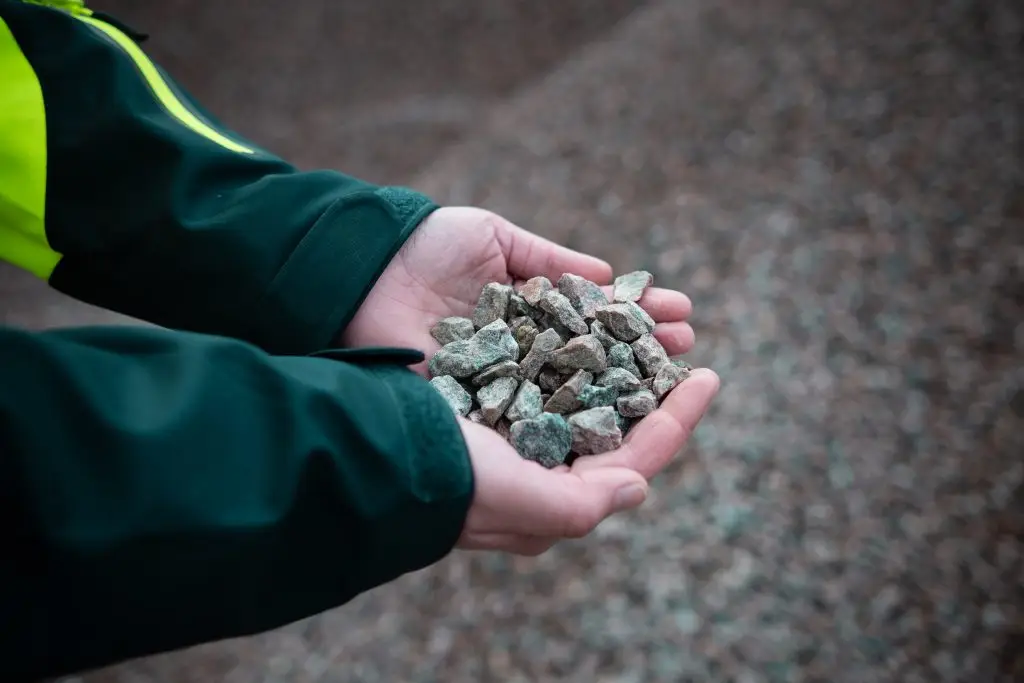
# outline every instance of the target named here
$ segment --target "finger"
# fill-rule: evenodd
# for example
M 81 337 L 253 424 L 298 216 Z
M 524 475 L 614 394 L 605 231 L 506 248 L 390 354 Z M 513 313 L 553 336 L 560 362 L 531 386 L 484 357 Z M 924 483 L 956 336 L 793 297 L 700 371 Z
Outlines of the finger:
M 688 296 L 678 291 L 662 288 L 652 288 L 647 289 L 637 303 L 657 322 L 673 322 L 686 320 L 692 313 L 692 303 Z M 602 287 L 607 297 L 611 300 L 613 295 L 613 288 L 609 286 Z
M 670 356 L 689 352 L 695 346 L 695 334 L 691 326 L 684 322 L 674 322 L 672 323 L 662 323 L 657 325 L 654 331 L 654 336 L 662 345 Z
M 473 534 L 464 541 L 460 541 L 458 548 L 475 551 L 501 551 L 524 556 L 535 557 L 541 555 L 555 545 L 558 539 L 547 537 L 540 537 L 510 534 Z
M 612 267 L 603 260 L 564 247 L 521 228 L 503 219 L 497 219 L 495 234 L 506 256 L 510 273 L 513 277 L 525 279 L 543 275 L 555 283 L 564 273 L 573 273 L 599 284 L 610 282 L 612 278 Z
M 620 448 L 607 454 L 580 457 L 574 464 L 574 470 L 582 472 L 612 468 L 630 468 L 648 480 L 661 471 L 684 445 L 703 416 L 719 388 L 720 380 L 712 370 L 698 369 L 665 397 L 660 407 L 637 423 L 625 438 Z
M 502 515 L 501 532 L 508 534 L 561 538 L 579 538 L 586 535 L 610 514 L 639 505 L 646 498 L 647 484 L 644 478 L 631 469 L 615 468 L 594 469 L 583 472 L 553 472 L 525 461 L 514 477 L 507 478 L 501 487 L 488 492 L 488 507 L 495 510 L 515 510 L 515 514 Z

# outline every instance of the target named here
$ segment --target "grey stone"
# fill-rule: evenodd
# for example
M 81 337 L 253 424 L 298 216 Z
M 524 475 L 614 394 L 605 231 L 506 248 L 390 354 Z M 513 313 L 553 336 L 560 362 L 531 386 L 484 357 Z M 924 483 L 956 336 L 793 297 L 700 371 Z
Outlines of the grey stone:
M 508 317 L 510 319 L 521 316 L 532 317 L 531 313 L 533 312 L 531 307 L 523 298 L 523 297 L 513 291 L 510 298 Z
M 609 366 L 623 369 L 632 374 L 638 379 L 642 379 L 643 376 L 636 362 L 635 356 L 630 345 L 622 342 L 618 342 L 610 348 L 607 354 Z
M 507 360 L 491 366 L 472 378 L 472 386 L 481 387 L 490 384 L 496 380 L 503 377 L 512 377 L 518 379 L 519 369 L 518 364 L 511 360 Z
M 654 377 L 665 365 L 669 364 L 667 353 L 662 346 L 652 334 L 645 334 L 632 343 L 631 347 L 644 377 Z
M 450 375 L 458 379 L 465 379 L 499 362 L 513 359 L 507 348 L 482 341 L 476 337 L 466 340 L 460 340 L 444 346 L 429 360 L 428 366 L 431 376 L 436 377 L 444 375 Z
M 564 325 L 556 316 L 544 311 L 537 322 L 539 327 L 545 330 L 555 330 L 565 342 L 578 335 Z
M 653 376 L 648 378 L 644 378 L 641 382 L 642 385 L 645 390 L 650 391 L 653 395 L 653 388 L 654 380 Z
M 635 420 L 625 416 L 624 416 L 616 410 L 615 416 L 616 422 L 620 430 L 624 437 L 630 430 Z
M 565 419 L 561 415 L 550 413 L 543 413 L 535 418 L 513 422 L 510 429 L 510 439 L 512 447 L 525 459 L 534 461 L 549 469 L 564 463 L 572 447 L 572 431 Z
M 674 388 L 690 376 L 691 372 L 690 370 L 668 362 L 658 371 L 654 378 L 653 387 L 654 393 L 659 401 Z
M 528 354 L 522 360 L 520 364 L 520 377 L 531 381 L 535 380 L 543 365 L 547 363 L 552 352 L 564 345 L 564 341 L 554 330 L 547 330 L 537 335 Z
M 624 394 L 619 397 L 616 402 L 616 409 L 623 416 L 629 418 L 637 418 L 645 416 L 654 411 L 657 407 L 656 397 L 652 392 L 645 389 L 641 389 L 636 391 Z
M 615 344 L 620 342 L 618 341 L 599 320 L 593 320 L 590 325 L 590 331 L 593 336 L 598 339 L 605 348 L 609 349 Z
M 613 300 L 617 302 L 636 302 L 641 298 L 644 292 L 653 282 L 653 275 L 649 272 L 640 270 L 619 276 L 615 279 L 613 287 Z
M 557 290 L 553 290 L 546 293 L 541 300 L 539 306 L 545 311 L 550 314 L 562 325 L 575 334 L 581 335 L 589 333 L 588 325 L 566 297 Z
M 518 294 L 527 304 L 533 307 L 538 307 L 541 300 L 547 292 L 552 291 L 554 287 L 548 278 L 542 276 L 539 276 L 528 279 L 520 288 Z
M 518 344 L 520 357 L 523 358 L 529 353 L 535 340 L 539 333 L 536 327 L 532 325 L 523 325 L 515 331 L 514 336 Z
M 497 319 L 479 329 L 474 338 L 486 343 L 500 347 L 506 350 L 511 360 L 516 361 L 519 359 L 519 346 L 508 325 L 503 319 Z
M 680 358 L 674 358 L 670 357 L 670 363 L 679 367 L 687 370 L 692 373 L 694 366 L 686 361 Z
M 541 397 L 542 404 L 546 404 L 549 399 L 550 401 L 551 395 L 552 394 L 548 393 L 543 393 L 542 392 Z
M 511 294 L 513 290 L 511 286 L 495 282 L 484 285 L 472 316 L 473 324 L 478 330 L 497 320 L 507 320 Z
M 470 339 L 475 332 L 474 324 L 470 319 L 462 317 L 447 317 L 437 322 L 430 331 L 432 337 L 442 346 L 456 341 Z
M 572 339 L 561 348 L 552 353 L 549 361 L 552 367 L 561 372 L 567 372 L 579 370 L 585 370 L 596 373 L 603 372 L 607 367 L 607 358 L 603 347 L 594 336 L 587 334 Z
M 531 317 L 524 315 L 512 317 L 508 324 L 511 332 L 514 336 L 518 330 L 525 326 L 537 327 L 534 321 Z
M 610 407 L 614 406 L 619 394 L 618 390 L 612 387 L 600 387 L 592 384 L 587 386 L 583 387 L 578 396 L 578 400 L 581 406 L 586 409 L 601 407 Z
M 513 422 L 525 419 L 535 418 L 543 412 L 543 406 L 540 387 L 529 380 L 524 380 L 519 387 L 512 402 L 506 412 L 506 417 Z
M 573 414 L 568 419 L 572 437 L 571 446 L 572 451 L 581 455 L 588 455 L 602 453 L 616 449 L 621 445 L 623 435 L 616 418 L 615 410 L 610 407 L 597 407 Z
M 456 379 L 450 376 L 445 375 L 435 377 L 429 381 L 434 388 L 445 400 L 456 414 L 460 416 L 466 416 L 470 411 L 472 407 L 472 396 L 460 385 Z
M 656 323 L 638 304 L 631 302 L 613 303 L 598 309 L 596 313 L 597 318 L 616 339 L 626 342 L 632 342 L 644 334 L 652 332 Z
M 555 391 L 571 378 L 574 373 L 562 373 L 549 366 L 542 369 L 538 376 L 537 381 L 543 391 L 550 393 Z
M 567 273 L 562 275 L 557 284 L 558 291 L 565 296 L 580 316 L 586 320 L 594 320 L 597 308 L 608 305 L 609 301 L 600 286 L 595 283 L 577 275 Z
M 587 371 L 579 370 L 566 382 L 554 392 L 544 406 L 544 412 L 568 414 L 579 410 L 582 406 L 578 397 L 584 387 L 590 385 L 593 379 L 593 375 Z
M 485 420 L 482 412 L 478 409 L 468 412 L 470 413 L 466 416 L 468 420 L 476 424 L 486 425 Z
M 518 380 L 512 377 L 502 377 L 481 388 L 477 393 L 477 398 L 486 423 L 492 426 L 496 424 L 512 402 L 518 385 Z
M 619 367 L 609 367 L 606 371 L 596 378 L 595 385 L 602 387 L 611 387 L 616 389 L 621 392 L 627 392 L 636 391 L 642 388 L 640 379 L 631 372 Z
M 498 420 L 498 421 L 493 428 L 501 437 L 507 441 L 509 441 L 511 437 L 511 422 L 507 418 L 503 417 Z

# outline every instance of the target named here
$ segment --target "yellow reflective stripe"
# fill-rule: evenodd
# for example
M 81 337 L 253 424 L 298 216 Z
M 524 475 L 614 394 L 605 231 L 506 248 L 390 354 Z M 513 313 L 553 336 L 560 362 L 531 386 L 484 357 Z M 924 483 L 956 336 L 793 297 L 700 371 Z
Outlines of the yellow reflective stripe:
M 29 4 L 34 4 L 62 10 L 75 14 L 91 15 L 93 11 L 86 7 L 83 0 L 21 0 Z
M 168 112 L 191 130 L 221 146 L 238 153 L 253 154 L 255 151 L 228 138 L 199 119 L 190 111 L 181 102 L 173 93 L 152 62 L 132 39 L 111 25 L 88 16 L 76 14 L 76 18 L 93 26 L 104 33 L 124 50 L 133 61 L 158 99 Z
M 6 23 L 0 18 L 0 146 L 0 258 L 25 269 L 44 279 L 48 278 L 62 256 L 49 246 L 45 231 L 45 215 L 47 160 L 45 107 L 41 87 L 33 68 L 23 53 Z

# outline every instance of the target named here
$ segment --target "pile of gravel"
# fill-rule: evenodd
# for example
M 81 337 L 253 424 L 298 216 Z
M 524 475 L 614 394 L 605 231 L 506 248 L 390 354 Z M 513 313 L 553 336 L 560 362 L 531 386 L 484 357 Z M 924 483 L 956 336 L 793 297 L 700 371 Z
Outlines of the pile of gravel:
M 430 382 L 457 414 L 496 430 L 524 457 L 550 468 L 572 461 L 576 456 L 615 450 L 636 421 L 655 410 L 667 393 L 689 376 L 692 369 L 685 361 L 670 358 L 653 334 L 655 322 L 637 303 L 654 279 L 647 271 L 637 271 L 615 278 L 611 302 L 599 285 L 574 274 L 563 274 L 555 287 L 547 277 L 534 277 L 518 288 L 495 282 L 484 286 L 471 319 L 451 316 L 438 321 L 430 333 L 443 347 L 429 359 Z

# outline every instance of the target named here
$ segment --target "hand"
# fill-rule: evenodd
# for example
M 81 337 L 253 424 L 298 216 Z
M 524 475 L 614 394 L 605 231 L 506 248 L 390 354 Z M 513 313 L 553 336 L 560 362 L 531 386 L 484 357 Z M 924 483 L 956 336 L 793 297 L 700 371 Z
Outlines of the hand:
M 666 396 L 661 406 L 634 426 L 620 448 L 608 453 L 577 458 L 571 468 L 564 466 L 550 470 L 522 458 L 493 430 L 459 418 L 470 455 L 475 479 L 475 494 L 457 547 L 472 550 L 499 550 L 529 556 L 540 555 L 561 539 L 584 537 L 609 515 L 641 505 L 646 497 L 649 479 L 662 470 L 683 446 L 703 415 L 719 387 L 719 378 L 711 370 L 699 369 Z
M 450 316 L 470 317 L 483 286 L 491 282 L 510 284 L 543 274 L 555 283 L 564 272 L 576 274 L 602 285 L 611 284 L 613 270 L 606 262 L 562 247 L 520 228 L 481 208 L 439 208 L 421 224 L 387 267 L 342 335 L 341 344 L 348 347 L 387 346 L 419 349 L 429 358 L 439 347 L 429 331 L 439 319 Z M 688 352 L 694 344 L 694 332 L 685 321 L 692 309 L 690 300 L 681 293 L 652 287 L 639 302 L 658 324 L 654 333 L 670 355 Z M 414 368 L 426 377 L 426 362 Z

